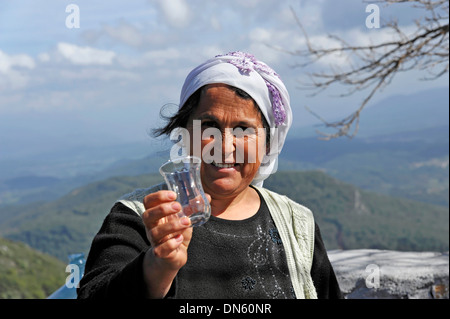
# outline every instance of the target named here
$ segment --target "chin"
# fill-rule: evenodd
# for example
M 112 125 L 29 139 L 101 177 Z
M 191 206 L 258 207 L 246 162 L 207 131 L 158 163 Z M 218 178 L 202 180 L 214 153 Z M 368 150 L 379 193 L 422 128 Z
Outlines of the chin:
M 252 177 L 257 174 L 244 174 L 247 175 L 252 175 L 245 178 L 240 174 L 246 172 L 245 168 L 239 166 L 237 170 L 228 169 L 222 170 L 209 164 L 204 166 L 202 177 L 202 182 L 204 191 L 212 196 L 220 197 L 224 195 L 237 195 L 242 191 L 246 189 L 253 179 Z
M 251 181 L 245 182 L 247 181 L 233 181 L 222 179 L 217 179 L 207 184 L 207 187 L 205 187 L 205 192 L 212 196 L 214 198 L 221 198 L 231 196 L 238 196 L 241 192 L 245 191 L 251 182 Z
M 215 193 L 220 194 L 233 192 L 241 186 L 241 183 L 234 181 L 226 180 L 222 179 L 218 179 L 210 183 L 210 189 L 214 191 Z

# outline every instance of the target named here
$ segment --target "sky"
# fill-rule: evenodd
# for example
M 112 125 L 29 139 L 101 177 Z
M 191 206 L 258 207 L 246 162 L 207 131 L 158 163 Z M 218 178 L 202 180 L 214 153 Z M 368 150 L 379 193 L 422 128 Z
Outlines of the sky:
M 332 44 L 327 34 L 335 34 L 356 44 L 375 43 L 391 36 L 384 27 L 368 29 L 365 23 L 368 14 L 365 9 L 369 3 L 361 0 L 230 0 L 226 1 L 204 0 L 131 0 L 127 1 L 55 0 L 0 0 L 0 159 L 11 159 L 22 156 L 32 156 L 38 149 L 42 152 L 57 148 L 86 144 L 95 145 L 140 142 L 149 139 L 148 130 L 162 124 L 158 114 L 163 104 L 178 103 L 181 87 L 188 72 L 203 61 L 216 55 L 238 50 L 249 52 L 268 64 L 279 73 L 290 93 L 294 117 L 294 128 L 317 123 L 317 119 L 305 110 L 305 105 L 329 120 L 348 115 L 362 101 L 362 95 L 357 94 L 342 100 L 326 93 L 313 97 L 299 87 L 299 83 L 306 78 L 308 70 L 293 67 L 299 58 L 284 52 L 305 48 L 305 40 L 296 23 L 293 12 L 297 15 L 313 43 L 324 45 Z M 375 96 L 372 103 L 391 95 L 409 93 L 436 87 L 448 87 L 448 77 L 426 82 L 420 81 L 420 73 L 398 75 L 389 86 Z M 399 5 L 387 7 L 380 5 L 381 22 L 396 19 L 405 30 L 413 29 L 414 19 L 421 13 L 416 9 Z M 342 56 L 335 56 L 320 63 L 313 68 L 342 67 L 352 62 Z

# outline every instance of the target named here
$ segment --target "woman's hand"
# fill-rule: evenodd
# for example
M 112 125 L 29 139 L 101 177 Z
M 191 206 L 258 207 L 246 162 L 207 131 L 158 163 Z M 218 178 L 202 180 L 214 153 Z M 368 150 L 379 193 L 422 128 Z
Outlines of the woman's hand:
M 189 218 L 185 217 L 180 218 L 177 214 L 182 209 L 180 204 L 174 200 L 177 198 L 175 193 L 171 191 L 161 191 L 147 195 L 144 199 L 144 205 L 146 209 L 142 216 L 144 224 L 146 228 L 147 237 L 151 243 L 153 254 L 165 264 L 164 266 L 174 270 L 178 270 L 187 262 L 187 250 L 192 234 L 192 230 Z
M 185 217 L 180 218 L 177 213 L 181 211 L 181 205 L 175 201 L 176 197 L 175 193 L 171 191 L 160 191 L 147 195 L 144 199 L 144 205 L 146 209 L 142 216 L 143 221 L 146 229 L 147 237 L 151 244 L 151 248 L 146 254 L 144 261 L 144 277 L 146 281 L 148 289 L 148 297 L 161 298 L 165 296 L 170 288 L 170 286 L 179 269 L 185 265 L 187 261 L 187 251 L 192 235 L 192 229 L 189 218 Z

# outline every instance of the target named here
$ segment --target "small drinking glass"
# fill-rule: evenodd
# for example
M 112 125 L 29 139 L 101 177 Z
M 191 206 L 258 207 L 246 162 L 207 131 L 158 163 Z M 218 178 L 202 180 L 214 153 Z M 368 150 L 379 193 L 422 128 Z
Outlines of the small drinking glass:
M 203 224 L 208 221 L 211 213 L 211 208 L 209 202 L 206 197 L 201 183 L 200 170 L 201 160 L 193 155 L 167 161 L 161 166 L 159 170 L 161 174 L 164 178 L 169 190 L 174 191 L 177 195 L 177 201 L 182 205 L 182 211 L 178 215 L 180 218 L 185 216 L 189 218 L 192 226 L 198 226 Z

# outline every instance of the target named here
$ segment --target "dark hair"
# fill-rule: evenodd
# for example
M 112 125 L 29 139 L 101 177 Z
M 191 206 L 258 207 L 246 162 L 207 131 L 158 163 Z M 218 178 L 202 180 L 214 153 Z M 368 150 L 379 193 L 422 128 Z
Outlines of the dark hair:
M 170 116 L 163 114 L 166 109 L 167 105 L 162 108 L 160 112 L 160 117 L 168 123 L 164 127 L 158 128 L 153 130 L 153 136 L 158 137 L 164 135 L 170 135 L 173 130 L 179 127 L 186 128 L 188 120 L 190 116 L 195 110 L 199 103 L 202 90 L 203 87 L 193 93 L 185 103 L 174 115 Z
M 165 107 L 163 107 L 160 113 L 161 118 L 167 121 L 167 124 L 163 127 L 152 130 L 155 137 L 159 137 L 163 135 L 170 135 L 173 130 L 179 127 L 187 128 L 188 120 L 190 116 L 196 109 L 200 101 L 201 94 L 203 90 L 206 86 L 203 86 L 194 92 L 188 99 L 185 103 L 174 115 L 170 116 L 163 114 Z M 258 106 L 254 100 L 249 94 L 242 90 L 233 86 L 229 86 L 238 96 L 246 100 L 252 100 L 255 107 L 258 111 L 261 117 L 263 123 L 263 127 L 266 132 L 266 147 L 270 146 L 270 127 L 266 119 L 262 113 Z

